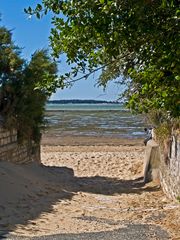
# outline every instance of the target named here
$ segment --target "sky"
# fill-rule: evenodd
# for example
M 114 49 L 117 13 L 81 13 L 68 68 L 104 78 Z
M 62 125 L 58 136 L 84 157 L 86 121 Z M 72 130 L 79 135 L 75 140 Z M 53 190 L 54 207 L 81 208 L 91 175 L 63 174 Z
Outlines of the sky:
M 22 56 L 26 59 L 30 59 L 32 54 L 37 50 L 50 47 L 49 40 L 50 30 L 52 26 L 51 23 L 51 16 L 49 15 L 45 16 L 43 19 L 39 20 L 34 17 L 30 18 L 24 12 L 24 8 L 27 8 L 28 6 L 35 7 L 37 3 L 42 2 L 38 0 L 0 0 L 0 8 L 1 20 L 0 25 L 6 27 L 12 31 L 15 44 L 22 48 Z M 88 80 L 82 80 L 75 83 L 71 88 L 62 90 L 58 89 L 56 93 L 51 96 L 51 100 L 60 99 L 87 99 L 104 100 L 108 100 L 112 101 L 117 100 L 122 88 L 122 87 L 115 83 L 115 81 L 110 83 L 105 91 L 101 88 L 96 86 L 96 82 L 98 75 L 96 75 L 89 77 Z M 65 64 L 65 57 L 59 65 L 59 73 L 67 71 Z

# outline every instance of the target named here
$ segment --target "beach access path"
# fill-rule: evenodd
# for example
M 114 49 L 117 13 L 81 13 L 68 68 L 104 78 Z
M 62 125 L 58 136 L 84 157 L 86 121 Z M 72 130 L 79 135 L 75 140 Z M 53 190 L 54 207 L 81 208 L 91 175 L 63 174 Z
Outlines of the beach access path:
M 56 144 L 49 144 L 47 142 L 42 147 L 42 167 L 35 164 L 31 164 L 18 166 L 5 162 L 0 162 L 0 185 L 1 189 L 0 208 L 0 233 L 1 239 L 20 240 L 47 240 L 55 239 L 64 240 L 132 240 L 179 239 L 180 219 L 180 205 L 167 198 L 160 188 L 159 182 L 149 183 L 144 185 L 142 177 L 144 154 L 144 147 L 141 141 L 121 140 L 123 141 L 104 141 L 95 142 L 94 139 L 87 140 L 80 143 L 81 139 L 69 143 L 67 138 Z

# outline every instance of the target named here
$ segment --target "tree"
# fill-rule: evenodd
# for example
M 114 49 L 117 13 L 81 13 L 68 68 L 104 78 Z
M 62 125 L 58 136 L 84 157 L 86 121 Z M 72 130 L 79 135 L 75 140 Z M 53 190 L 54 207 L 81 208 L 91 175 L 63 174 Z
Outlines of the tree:
M 52 20 L 54 27 L 51 31 L 50 38 L 54 56 L 58 58 L 62 54 L 66 53 L 68 65 L 74 63 L 70 72 L 60 78 L 62 81 L 70 78 L 76 76 L 79 71 L 83 72 L 87 76 L 99 66 L 102 66 L 102 73 L 99 82 L 100 85 L 106 85 L 108 81 L 121 75 L 123 75 L 128 87 L 125 95 L 128 100 L 128 106 L 138 112 L 146 112 L 153 108 L 166 110 L 170 112 L 172 116 L 179 116 L 180 112 L 179 101 L 180 97 L 179 54 L 179 0 L 140 0 L 136 1 L 130 0 L 64 0 L 43 0 L 41 6 L 39 3 L 34 11 L 30 7 L 25 11 L 31 14 L 36 14 L 38 18 L 50 11 L 54 14 Z
M 55 90 L 57 78 L 57 65 L 49 56 L 47 50 L 40 50 L 35 52 L 29 62 L 20 57 L 20 49 L 16 46 L 14 44 L 12 40 L 12 33 L 4 27 L 0 27 L 0 108 L 1 122 L 3 119 L 4 126 L 8 128 L 16 128 L 18 131 L 18 136 L 20 141 L 27 140 L 31 141 L 33 140 L 38 142 L 40 139 L 40 132 L 44 119 L 44 109 L 46 101 Z
M 14 90 L 12 86 L 14 83 L 18 83 L 23 77 L 24 60 L 20 57 L 20 49 L 12 43 L 12 36 L 11 32 L 4 27 L 0 27 L 0 114 L 3 115 L 7 117 L 12 114 L 14 107 L 15 102 L 14 99 Z
M 47 100 L 55 89 L 54 85 L 55 85 L 57 77 L 57 67 L 56 63 L 52 61 L 48 54 L 47 50 L 39 50 L 34 53 L 29 63 L 27 63 L 24 69 L 24 76 L 20 84 L 14 84 L 15 93 L 18 95 L 18 98 L 15 109 L 15 113 L 17 117 L 17 127 L 20 131 L 19 132 L 19 136 L 21 139 L 28 138 L 36 140 L 34 141 L 39 141 L 41 137 L 41 128 L 44 124 L 44 119 L 45 105 Z

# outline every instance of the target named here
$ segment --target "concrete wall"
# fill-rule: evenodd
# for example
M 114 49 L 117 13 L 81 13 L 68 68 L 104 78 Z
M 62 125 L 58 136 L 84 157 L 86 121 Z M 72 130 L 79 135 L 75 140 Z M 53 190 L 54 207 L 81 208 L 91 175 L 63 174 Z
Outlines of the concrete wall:
M 38 145 L 27 143 L 26 143 L 22 145 L 18 144 L 17 139 L 17 132 L 16 130 L 12 130 L 10 131 L 0 127 L 0 161 L 8 161 L 20 164 L 24 163 L 28 163 L 34 161 L 40 162 L 40 146 Z
M 173 135 L 171 143 L 169 146 L 169 150 L 168 152 L 169 156 L 168 161 L 169 162 L 165 161 L 164 157 L 161 158 L 160 167 L 160 177 L 161 185 L 164 191 L 170 198 L 177 199 L 177 197 L 180 197 L 180 139 L 178 135 Z

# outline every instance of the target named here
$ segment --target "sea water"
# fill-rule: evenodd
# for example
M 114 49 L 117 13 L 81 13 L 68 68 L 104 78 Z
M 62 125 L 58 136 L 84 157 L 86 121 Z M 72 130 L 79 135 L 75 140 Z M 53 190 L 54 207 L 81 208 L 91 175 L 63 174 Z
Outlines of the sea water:
M 46 104 L 46 124 L 47 126 L 46 131 L 51 134 L 55 134 L 57 136 L 93 136 L 102 136 L 104 137 L 109 136 L 119 138 L 138 138 L 144 136 L 144 127 L 145 125 L 143 117 L 139 115 L 134 115 L 121 104 L 113 104 L 107 103 L 109 104 Z

